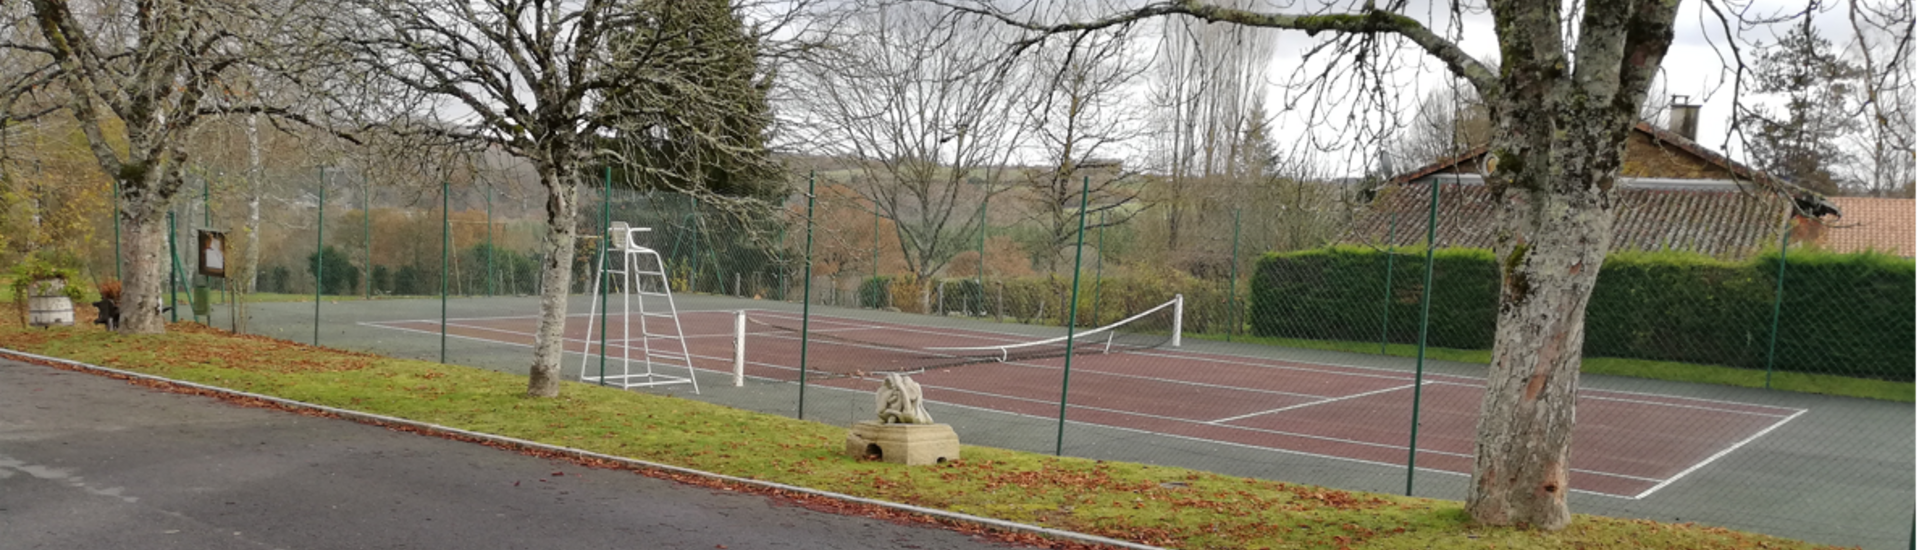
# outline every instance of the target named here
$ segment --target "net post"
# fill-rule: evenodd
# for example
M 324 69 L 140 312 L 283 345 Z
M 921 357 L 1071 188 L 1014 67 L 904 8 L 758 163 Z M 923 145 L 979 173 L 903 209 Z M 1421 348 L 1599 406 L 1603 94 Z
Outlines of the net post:
M 741 309 L 736 312 L 733 329 L 734 335 L 733 362 L 733 383 L 735 387 L 743 387 L 744 382 L 745 349 L 746 327 L 746 310 Z
M 1172 347 L 1180 347 L 1182 342 L 1183 322 L 1183 294 L 1176 294 L 1174 301 L 1174 309 L 1172 331 L 1170 345 Z

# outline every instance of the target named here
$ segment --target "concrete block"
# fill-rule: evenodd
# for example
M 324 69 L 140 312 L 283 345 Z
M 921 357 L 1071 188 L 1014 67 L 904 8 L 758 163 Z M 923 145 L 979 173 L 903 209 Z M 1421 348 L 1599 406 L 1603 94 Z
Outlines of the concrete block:
M 846 442 L 846 454 L 856 458 L 875 455 L 883 462 L 911 465 L 935 464 L 959 458 L 960 448 L 956 432 L 947 424 L 883 424 L 872 421 L 863 421 L 855 424 L 849 431 Z

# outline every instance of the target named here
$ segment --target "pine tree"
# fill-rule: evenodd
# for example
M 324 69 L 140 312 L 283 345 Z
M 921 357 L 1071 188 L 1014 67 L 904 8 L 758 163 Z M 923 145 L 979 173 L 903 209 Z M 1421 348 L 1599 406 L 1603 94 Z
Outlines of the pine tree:
M 1858 129 L 1858 122 L 1849 113 L 1849 99 L 1855 96 L 1864 70 L 1843 57 L 1833 46 L 1813 29 L 1809 19 L 1790 31 L 1762 56 L 1755 70 L 1757 92 L 1783 95 L 1786 100 L 1782 110 L 1756 109 L 1747 123 L 1752 154 L 1761 168 L 1771 175 L 1788 179 L 1801 186 L 1826 194 L 1838 194 L 1841 185 L 1832 169 L 1851 160 L 1838 141 L 1845 135 Z
M 634 83 L 609 95 L 609 106 L 619 112 L 618 137 L 610 146 L 626 158 L 623 177 L 615 179 L 640 188 L 697 189 L 723 195 L 777 199 L 784 189 L 777 166 L 771 160 L 764 143 L 773 118 L 767 96 L 774 77 L 759 64 L 760 44 L 726 0 L 635 0 L 638 16 L 632 29 L 613 38 L 616 61 L 660 65 L 658 73 L 679 75 L 671 81 Z

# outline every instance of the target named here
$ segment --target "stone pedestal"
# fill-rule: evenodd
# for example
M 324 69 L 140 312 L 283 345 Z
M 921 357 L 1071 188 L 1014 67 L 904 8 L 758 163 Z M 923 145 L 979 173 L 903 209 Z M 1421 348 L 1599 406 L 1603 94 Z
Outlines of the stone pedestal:
M 855 424 L 849 431 L 846 442 L 846 452 L 849 456 L 858 457 L 877 455 L 881 461 L 909 465 L 935 464 L 959 458 L 960 449 L 957 435 L 948 424 L 883 424 L 873 421 L 863 421 Z

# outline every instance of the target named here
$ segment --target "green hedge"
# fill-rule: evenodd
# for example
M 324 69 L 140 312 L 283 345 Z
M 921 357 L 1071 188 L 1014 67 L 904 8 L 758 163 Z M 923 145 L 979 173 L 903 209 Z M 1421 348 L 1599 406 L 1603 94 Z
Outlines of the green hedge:
M 1589 356 L 1646 359 L 1763 369 L 1766 365 L 1780 256 L 1774 253 L 1739 263 L 1680 253 L 1616 253 L 1607 258 L 1587 310 L 1585 353 Z M 1838 254 L 1795 250 L 1789 255 L 1774 369 L 1906 381 L 1913 381 L 1914 262 L 1877 254 Z M 1423 251 L 1410 249 L 1384 251 L 1363 247 L 1335 247 L 1263 256 L 1252 280 L 1250 326 L 1256 335 L 1331 340 L 1379 341 L 1386 314 L 1385 339 L 1400 343 L 1416 342 L 1423 270 Z M 1491 347 L 1496 311 L 1498 266 L 1489 250 L 1443 249 L 1436 251 L 1430 346 L 1481 350 Z M 1386 284 L 1388 255 L 1393 258 L 1390 295 Z
M 1407 343 L 1417 340 L 1424 270 L 1424 251 L 1402 250 L 1383 252 L 1361 247 L 1335 247 L 1264 256 L 1257 265 L 1251 283 L 1249 321 L 1255 335 L 1316 339 L 1376 341 L 1381 337 L 1383 315 L 1387 340 Z M 1492 252 L 1479 249 L 1442 249 L 1435 251 L 1433 308 L 1429 345 L 1465 349 L 1490 348 L 1496 309 L 1497 278 Z M 1392 272 L 1390 292 L 1385 283 L 1390 254 Z

